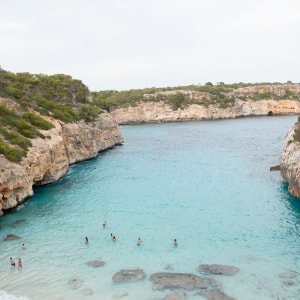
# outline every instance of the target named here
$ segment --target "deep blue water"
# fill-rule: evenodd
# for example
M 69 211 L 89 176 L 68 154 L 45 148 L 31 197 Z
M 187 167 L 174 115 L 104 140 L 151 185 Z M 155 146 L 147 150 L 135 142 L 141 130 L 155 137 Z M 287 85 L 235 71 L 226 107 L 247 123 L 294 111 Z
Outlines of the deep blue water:
M 161 298 L 170 292 L 153 291 L 149 278 L 152 273 L 164 271 L 166 266 L 171 266 L 171 272 L 183 272 L 201 275 L 198 269 L 199 264 L 225 264 L 240 267 L 240 272 L 233 276 L 213 276 L 222 291 L 235 299 L 298 299 L 300 294 L 300 274 L 292 279 L 294 285 L 286 286 L 278 275 L 283 272 L 297 272 L 300 268 L 299 258 L 300 250 L 300 200 L 290 195 L 279 172 L 270 172 L 270 166 L 279 165 L 283 139 L 288 130 L 297 120 L 296 116 L 262 117 L 226 120 L 119 127 L 125 139 L 125 144 L 102 153 L 95 159 L 73 166 L 67 175 L 58 182 L 35 190 L 35 196 L 29 200 L 16 212 L 0 218 L 0 233 L 1 241 L 9 232 L 23 237 L 20 241 L 0 242 L 0 288 L 11 294 L 24 296 L 30 299 L 112 299 L 113 295 L 124 292 L 129 294 L 124 299 L 140 299 Z M 142 268 L 148 276 L 143 282 L 119 284 L 112 283 L 112 275 L 121 268 Z M 10 270 L 9 259 L 12 255 L 16 259 L 22 257 L 23 271 Z M 83 286 L 77 290 L 72 290 L 68 282 L 73 276 L 83 279 Z M 105 266 L 95 269 L 88 266 L 84 262 L 95 259 L 105 260 Z M 93 296 L 83 296 L 80 292 L 85 288 L 92 288 Z M 16 227 L 12 224 L 18 220 L 27 220 L 28 224 Z M 194 292 L 188 292 L 187 299 L 205 299 L 193 296 Z M 118 238 L 115 243 L 110 240 L 110 232 Z M 136 241 L 139 236 L 144 242 L 137 248 Z M 172 238 L 178 239 L 178 248 L 172 244 Z M 107 229 L 102 228 L 103 220 L 107 220 Z M 89 245 L 83 243 L 86 235 L 89 239 Z M 21 249 L 21 243 L 26 243 L 26 249 Z

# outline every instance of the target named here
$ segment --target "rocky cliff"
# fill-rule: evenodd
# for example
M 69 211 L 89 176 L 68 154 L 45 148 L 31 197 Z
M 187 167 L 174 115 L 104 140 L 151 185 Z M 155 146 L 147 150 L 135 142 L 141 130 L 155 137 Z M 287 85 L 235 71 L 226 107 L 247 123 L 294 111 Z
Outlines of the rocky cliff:
M 183 109 L 173 110 L 171 106 L 162 101 L 158 102 L 151 102 L 141 103 L 135 107 L 121 108 L 116 110 L 111 113 L 119 124 L 131 124 L 148 123 L 171 122 L 177 121 L 200 120 L 220 119 L 229 118 L 234 118 L 246 116 L 255 116 L 272 114 L 276 115 L 281 114 L 295 114 L 300 113 L 300 102 L 292 100 L 282 100 L 278 101 L 274 100 L 264 100 L 256 101 L 250 100 L 244 101 L 237 98 L 236 97 L 234 105 L 224 108 L 220 108 L 215 105 L 203 106 L 205 105 L 192 104 Z
M 17 206 L 25 200 L 33 195 L 33 187 L 53 183 L 67 173 L 70 165 L 85 160 L 95 157 L 99 152 L 114 146 L 123 142 L 123 138 L 119 130 L 118 125 L 114 118 L 106 112 L 97 117 L 96 121 L 87 123 L 83 121 L 75 123 L 70 123 L 66 124 L 62 122 L 49 117 L 48 120 L 55 124 L 55 128 L 44 132 L 47 137 L 46 139 L 37 138 L 32 140 L 32 146 L 29 150 L 27 156 L 19 163 L 15 163 L 8 160 L 2 155 L 0 157 L 0 215 L 3 210 L 9 209 Z
M 293 195 L 300 198 L 300 123 L 298 122 L 289 130 L 284 140 L 283 145 L 283 151 L 281 157 L 281 161 L 280 165 L 281 175 L 289 184 L 288 191 Z

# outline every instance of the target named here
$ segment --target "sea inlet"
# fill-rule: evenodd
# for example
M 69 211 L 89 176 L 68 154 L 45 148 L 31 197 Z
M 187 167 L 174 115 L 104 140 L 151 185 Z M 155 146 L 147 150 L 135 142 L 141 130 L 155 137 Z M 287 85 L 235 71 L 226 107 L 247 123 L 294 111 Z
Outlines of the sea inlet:
M 128 126 L 120 126 L 125 139 L 124 144 L 99 154 L 97 158 L 73 166 L 67 175 L 53 185 L 34 189 L 35 195 L 16 211 L 0 218 L 0 299 L 95 299 L 99 300 L 114 299 L 146 300 L 155 299 L 229 299 L 243 300 L 300 299 L 300 200 L 290 195 L 286 184 L 278 171 L 270 172 L 270 167 L 279 164 L 283 140 L 288 130 L 297 121 L 297 116 L 274 116 L 225 120 Z M 179 278 L 172 277 L 174 273 L 188 274 L 193 283 L 185 287 Z M 214 264 L 234 267 L 232 274 L 228 275 L 217 271 Z M 11 268 L 9 257 L 17 261 L 21 257 L 24 269 Z M 168 283 L 157 282 L 161 275 L 156 273 L 166 273 Z M 14 234 L 22 239 L 3 241 L 8 234 Z M 116 279 L 122 269 L 125 281 Z M 137 242 L 139 236 L 143 242 L 138 247 Z M 175 246 L 171 239 L 176 239 L 179 245 Z M 117 238 L 112 242 L 111 233 Z M 209 267 L 215 270 L 210 274 Z M 104 220 L 108 224 L 103 228 Z M 172 296 L 167 295 L 182 291 Z

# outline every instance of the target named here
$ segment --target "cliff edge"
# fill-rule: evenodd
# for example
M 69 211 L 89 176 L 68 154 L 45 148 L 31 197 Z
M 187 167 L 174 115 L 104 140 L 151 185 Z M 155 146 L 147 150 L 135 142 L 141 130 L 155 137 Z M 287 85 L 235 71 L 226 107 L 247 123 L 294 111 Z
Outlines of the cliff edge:
M 6 159 L 4 155 L 0 155 L 0 215 L 5 210 L 13 208 L 19 205 L 33 195 L 33 187 L 49 184 L 56 181 L 67 173 L 70 165 L 82 161 L 96 157 L 99 152 L 112 147 L 115 145 L 123 143 L 124 139 L 119 130 L 118 125 L 114 118 L 109 113 L 102 113 L 92 122 L 81 121 L 74 123 L 65 123 L 51 118 L 47 119 L 54 124 L 55 128 L 42 132 L 47 135 L 47 139 L 37 138 L 31 140 L 32 145 L 29 149 L 26 157 L 19 163 L 12 162 Z
M 296 100 L 266 100 L 254 101 L 250 100 L 244 101 L 236 98 L 234 101 L 234 105 L 223 108 L 221 108 L 216 105 L 210 105 L 207 107 L 203 105 L 195 104 L 191 104 L 184 108 L 179 108 L 175 110 L 168 104 L 164 103 L 163 101 L 157 102 L 152 102 L 140 103 L 137 107 L 119 108 L 110 113 L 116 119 L 119 124 L 134 124 L 149 123 L 172 122 L 178 121 L 201 120 L 235 118 L 247 116 L 275 115 L 284 114 L 296 114 L 300 113 L 300 102 Z
M 281 175 L 283 178 L 289 185 L 288 189 L 290 193 L 296 197 L 300 198 L 300 122 L 297 122 L 288 132 L 284 140 L 283 145 L 283 152 L 282 152 L 280 165 Z

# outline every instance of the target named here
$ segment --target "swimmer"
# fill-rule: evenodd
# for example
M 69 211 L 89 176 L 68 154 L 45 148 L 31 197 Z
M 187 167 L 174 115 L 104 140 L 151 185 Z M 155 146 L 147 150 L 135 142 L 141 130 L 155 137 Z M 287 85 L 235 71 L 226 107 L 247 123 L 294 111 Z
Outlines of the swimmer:
M 176 247 L 177 245 L 177 240 L 175 239 L 171 239 L 173 242 Z
M 116 240 L 116 237 L 114 235 L 112 239 L 115 243 Z
M 25 244 L 22 244 L 22 248 L 25 249 Z
M 22 263 L 21 258 L 19 258 L 18 263 L 18 270 L 20 270 L 21 269 L 22 271 Z
M 88 242 L 88 238 L 86 236 L 85 241 L 86 245 Z
M 113 238 L 113 233 L 109 234 L 111 235 L 111 238 Z
M 137 241 L 137 245 L 139 245 L 143 242 L 140 237 L 139 237 Z
M 103 224 L 103 228 L 106 228 L 107 221 L 106 223 L 106 220 Z
M 15 267 L 15 261 L 11 258 L 10 257 L 11 264 L 11 268 Z

